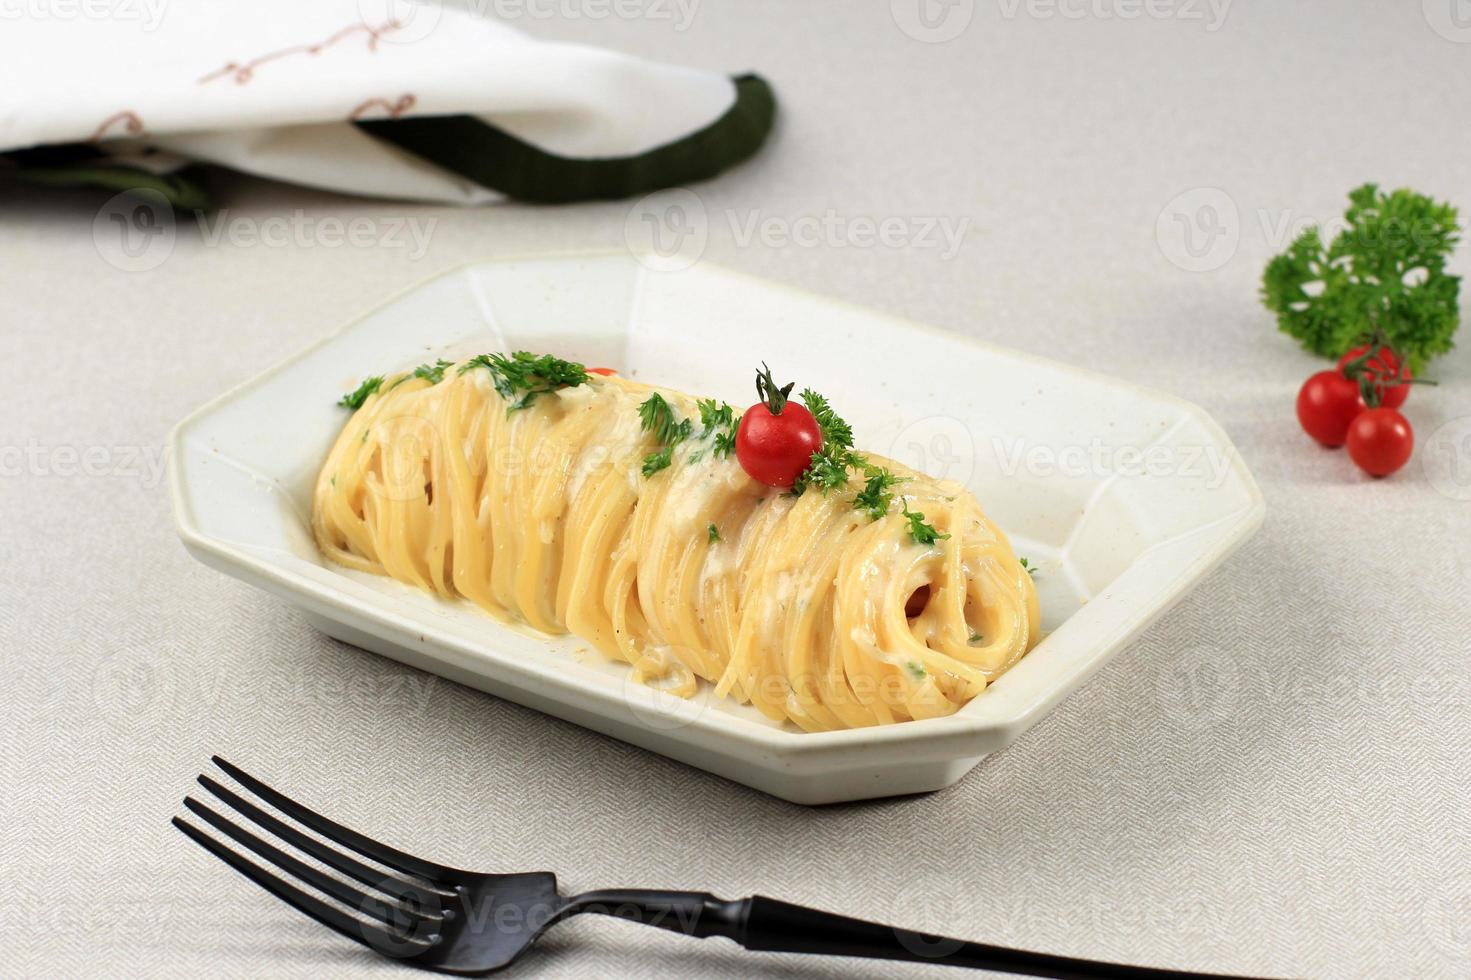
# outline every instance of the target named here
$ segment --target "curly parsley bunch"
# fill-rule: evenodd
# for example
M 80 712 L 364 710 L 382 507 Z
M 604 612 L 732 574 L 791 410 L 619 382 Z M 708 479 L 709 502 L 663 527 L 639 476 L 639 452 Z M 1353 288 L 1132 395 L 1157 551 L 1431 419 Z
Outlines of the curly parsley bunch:
M 1372 182 L 1351 192 L 1345 228 L 1325 246 L 1319 228 L 1309 228 L 1265 268 L 1261 296 L 1266 307 L 1277 315 L 1280 330 L 1296 338 L 1306 350 L 1328 357 L 1339 357 L 1365 335 L 1378 330 L 1416 373 L 1433 357 L 1451 350 L 1459 319 L 1459 277 L 1445 272 L 1446 262 L 1460 240 L 1456 208 L 1404 188 L 1385 194 Z

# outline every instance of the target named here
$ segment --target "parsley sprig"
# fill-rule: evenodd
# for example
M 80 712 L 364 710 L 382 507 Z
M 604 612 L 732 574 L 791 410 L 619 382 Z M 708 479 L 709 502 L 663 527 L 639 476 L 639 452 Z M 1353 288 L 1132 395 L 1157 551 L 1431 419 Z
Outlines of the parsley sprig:
M 936 528 L 925 521 L 925 515 L 921 512 L 913 512 L 908 509 L 907 501 L 902 501 L 902 516 L 909 522 L 911 535 L 915 542 L 922 545 L 930 545 L 939 540 L 951 538 L 949 533 L 938 533 Z
M 437 384 L 443 381 L 445 372 L 449 367 L 453 366 L 453 362 L 445 359 L 439 359 L 433 364 L 422 364 L 415 368 L 412 374 L 413 377 L 425 380 L 432 384 Z
M 876 470 L 865 458 L 853 450 L 853 434 L 851 426 L 835 412 L 825 397 L 810 389 L 804 389 L 801 395 L 802 400 L 817 422 L 822 436 L 822 448 L 811 456 L 808 467 L 795 481 L 791 492 L 798 497 L 810 486 L 815 486 L 824 494 L 843 488 L 849 483 L 849 469 Z
M 738 423 L 735 418 L 733 405 L 712 399 L 700 399 L 697 403 L 700 413 L 702 429 L 699 439 L 703 441 L 713 439 L 711 451 L 715 458 L 727 458 L 734 449 Z M 703 455 L 704 449 L 691 455 L 691 461 L 697 461 Z
M 688 419 L 680 421 L 675 418 L 673 409 L 663 397 L 656 392 L 638 407 L 643 430 L 653 434 L 657 442 L 664 444 L 672 444 L 682 441 L 692 433 L 692 422 Z
M 856 470 L 865 478 L 864 486 L 854 495 L 853 506 L 876 521 L 888 514 L 895 497 L 894 488 L 905 479 L 874 463 L 853 449 L 853 431 L 850 424 L 838 415 L 826 398 L 811 389 L 803 389 L 801 400 L 817 421 L 823 438 L 823 448 L 812 455 L 807 468 L 794 484 L 791 493 L 799 496 L 812 486 L 824 494 L 845 488 Z M 930 545 L 951 535 L 939 533 L 935 527 L 925 521 L 922 513 L 908 511 L 907 502 L 902 502 L 901 514 L 909 523 L 909 532 L 914 543 Z
M 1372 182 L 1351 192 L 1343 230 L 1326 244 L 1318 227 L 1307 228 L 1264 272 L 1261 295 L 1264 306 L 1277 315 L 1279 328 L 1318 355 L 1337 358 L 1368 330 L 1382 330 L 1395 350 L 1407 357 L 1411 370 L 1418 375 L 1428 360 L 1451 349 L 1453 336 L 1459 324 L 1459 277 L 1444 271 L 1460 237 L 1456 208 L 1404 188 L 1385 194 Z
M 675 447 L 691 437 L 693 430 L 693 421 L 688 418 L 677 420 L 672 407 L 659 393 L 655 392 L 639 406 L 641 429 L 653 435 L 658 447 L 644 457 L 642 468 L 643 476 L 649 477 L 671 465 Z
M 394 380 L 387 390 L 391 390 L 408 381 L 415 378 L 428 381 L 430 385 L 436 385 L 443 381 L 445 372 L 449 367 L 453 366 L 453 362 L 439 358 L 434 364 L 420 364 L 410 373 L 401 375 Z
M 849 423 L 838 415 L 825 397 L 809 388 L 804 388 L 801 394 L 801 398 L 804 404 L 812 414 L 820 427 L 825 445 L 835 445 L 850 449 L 853 445 L 853 432 Z
M 336 405 L 355 411 L 361 408 L 369 397 L 377 392 L 381 387 L 385 379 L 380 375 L 367 378 L 352 392 L 342 396 Z
M 850 469 L 865 466 L 865 459 L 850 449 L 825 445 L 822 449 L 812 454 L 807 468 L 792 485 L 791 493 L 795 496 L 800 496 L 810 487 L 816 486 L 824 495 L 848 486 Z
M 873 467 L 864 488 L 856 495 L 854 501 L 855 507 L 868 513 L 871 519 L 876 520 L 887 514 L 894 497 L 892 489 L 902 479 L 886 469 Z
M 479 366 L 490 371 L 496 391 L 509 402 L 508 414 L 529 407 L 538 396 L 566 387 L 574 387 L 588 382 L 588 373 L 583 365 L 547 355 L 535 355 L 525 351 L 517 351 L 510 355 L 498 353 L 479 355 L 460 366 L 459 371 L 462 375 Z

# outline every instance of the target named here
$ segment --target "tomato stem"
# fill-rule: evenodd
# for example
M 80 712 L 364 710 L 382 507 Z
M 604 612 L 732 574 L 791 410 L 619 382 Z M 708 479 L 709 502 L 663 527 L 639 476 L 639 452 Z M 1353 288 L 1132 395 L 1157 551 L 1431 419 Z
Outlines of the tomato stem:
M 1361 333 L 1354 344 L 1363 347 L 1363 352 L 1343 366 L 1343 373 L 1351 379 L 1358 380 L 1360 374 L 1369 369 L 1369 363 L 1386 351 L 1398 369 L 1403 363 L 1399 354 L 1392 345 L 1383 330 L 1376 325 L 1370 330 Z
M 1384 391 L 1407 384 L 1426 384 L 1434 386 L 1436 382 L 1419 378 L 1405 377 L 1404 362 L 1382 329 L 1377 325 L 1361 334 L 1356 344 L 1363 347 L 1362 352 L 1341 367 L 1342 374 L 1358 385 L 1364 405 L 1369 408 L 1381 407 Z M 1385 370 L 1392 365 L 1392 370 Z
M 756 382 L 759 399 L 773 416 L 779 416 L 785 408 L 791 392 L 795 386 L 795 382 L 782 386 L 777 385 L 768 366 L 763 360 L 761 368 L 757 373 Z

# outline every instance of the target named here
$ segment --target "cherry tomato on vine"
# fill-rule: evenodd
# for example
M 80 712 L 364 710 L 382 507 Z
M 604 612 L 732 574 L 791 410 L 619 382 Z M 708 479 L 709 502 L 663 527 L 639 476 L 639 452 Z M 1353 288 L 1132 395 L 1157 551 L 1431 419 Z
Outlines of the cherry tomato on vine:
M 1380 407 L 1397 408 L 1403 405 L 1409 395 L 1412 372 L 1407 364 L 1403 364 L 1393 350 L 1387 346 L 1380 346 L 1372 355 L 1362 362 L 1361 370 L 1375 383 Z M 1346 373 L 1349 367 L 1364 358 L 1371 348 L 1365 343 L 1351 349 L 1338 360 L 1338 370 Z M 1380 383 L 1381 379 L 1386 382 L 1399 382 L 1390 384 Z
M 1297 416 L 1304 431 L 1325 446 L 1336 447 L 1344 445 L 1351 422 L 1363 409 L 1358 385 L 1338 371 L 1326 370 L 1312 375 L 1301 388 L 1296 401 Z
M 736 434 L 735 448 L 738 461 L 747 474 L 759 482 L 772 487 L 789 488 L 808 466 L 812 455 L 822 448 L 821 430 L 816 419 L 805 406 L 788 400 L 794 383 L 778 388 L 764 362 L 757 378 L 758 402 L 750 406 L 743 415 Z
M 1348 453 L 1355 463 L 1366 472 L 1377 477 L 1387 476 L 1401 468 L 1411 458 L 1414 443 L 1413 430 L 1403 415 L 1394 408 L 1379 407 L 1365 410 L 1355 417 L 1349 428 L 1347 439 Z

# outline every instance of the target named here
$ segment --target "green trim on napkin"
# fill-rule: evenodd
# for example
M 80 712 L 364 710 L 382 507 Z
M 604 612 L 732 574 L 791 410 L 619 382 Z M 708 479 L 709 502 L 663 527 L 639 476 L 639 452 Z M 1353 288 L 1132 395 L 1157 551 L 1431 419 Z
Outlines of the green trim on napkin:
M 736 97 L 734 104 L 714 123 L 683 138 L 634 156 L 581 159 L 562 156 L 536 147 L 476 117 L 463 115 L 358 121 L 354 124 L 369 134 L 512 199 L 536 203 L 565 203 L 583 200 L 622 198 L 707 179 L 755 154 L 772 129 L 776 110 L 775 97 L 767 81 L 753 74 L 735 77 Z
M 58 187 L 98 187 L 116 192 L 150 190 L 161 194 L 176 211 L 207 210 L 213 207 L 213 201 L 203 182 L 204 168 L 198 165 L 190 165 L 166 174 L 154 173 L 134 166 L 109 164 L 106 157 L 100 155 L 80 156 L 74 163 L 59 159 L 40 163 L 33 151 L 0 156 L 0 177 L 35 184 Z M 70 147 L 45 148 L 60 151 Z

